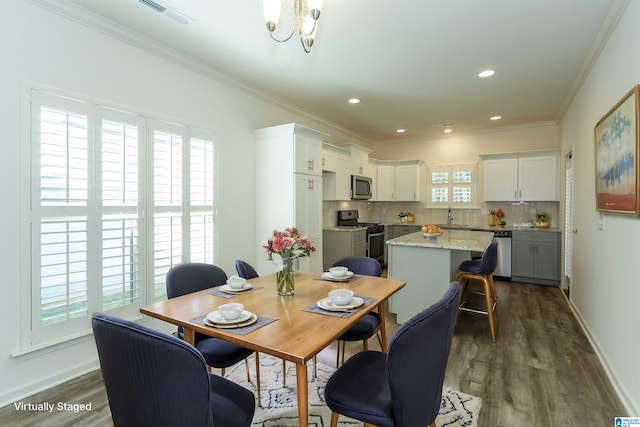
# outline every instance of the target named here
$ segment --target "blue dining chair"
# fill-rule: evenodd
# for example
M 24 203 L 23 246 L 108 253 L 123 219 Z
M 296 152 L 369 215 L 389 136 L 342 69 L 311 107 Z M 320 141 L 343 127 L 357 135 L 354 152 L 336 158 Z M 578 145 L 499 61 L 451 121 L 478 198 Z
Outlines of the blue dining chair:
M 248 280 L 254 278 L 259 277 L 257 271 L 249 264 L 243 260 L 237 259 L 235 262 L 235 267 L 236 271 L 240 277 Z
M 434 426 L 441 404 L 443 383 L 459 305 L 461 289 L 458 282 L 452 282 L 441 299 L 402 324 L 392 336 L 387 353 L 375 351 L 363 351 L 349 358 L 328 380 L 325 390 L 325 401 L 332 412 L 331 426 L 336 427 L 339 414 L 380 427 L 393 427 Z
M 498 242 L 492 242 L 484 252 L 481 259 L 463 261 L 459 267 L 460 273 L 457 278 L 461 285 L 462 289 L 462 294 L 461 303 L 459 309 L 465 311 L 487 316 L 492 340 L 495 343 L 497 339 L 494 318 L 494 313 L 498 322 L 499 320 L 497 302 L 498 298 L 493 278 L 493 274 L 497 265 L 497 252 Z M 473 307 L 468 303 L 468 298 L 470 294 L 484 295 L 486 310 Z M 469 286 L 471 280 L 481 281 L 484 291 L 470 292 Z
M 255 408 L 255 400 L 252 392 L 224 378 L 209 373 L 203 355 L 192 346 L 177 338 L 135 323 L 104 314 L 97 313 L 92 316 L 92 325 L 102 373 L 108 398 L 113 424 L 119 427 L 158 426 L 205 426 L 210 427 L 251 426 Z
M 377 335 L 381 348 L 384 351 L 382 339 L 380 333 L 380 316 L 385 314 L 371 311 L 357 322 L 338 338 L 338 347 L 336 357 L 336 367 L 340 366 L 339 365 L 341 355 L 342 359 L 343 364 L 346 342 L 362 341 L 364 350 L 368 350 L 368 339 L 375 335 Z M 380 277 L 382 274 L 382 269 L 378 261 L 372 258 L 361 256 L 347 256 L 333 263 L 332 267 L 337 266 L 344 266 L 357 275 L 366 275 Z
M 166 276 L 166 285 L 167 295 L 169 299 L 225 284 L 227 279 L 226 273 L 219 267 L 211 264 L 201 263 L 187 263 L 174 266 L 168 272 Z M 195 340 L 195 347 L 203 354 L 208 366 L 221 369 L 221 375 L 225 376 L 225 368 L 232 366 L 244 359 L 247 372 L 247 381 L 250 381 L 249 365 L 247 359 L 254 351 L 220 339 L 196 333 Z M 256 385 L 258 397 L 258 403 L 261 407 L 259 355 L 256 351 Z M 182 327 L 178 327 L 177 337 L 184 339 L 184 332 Z

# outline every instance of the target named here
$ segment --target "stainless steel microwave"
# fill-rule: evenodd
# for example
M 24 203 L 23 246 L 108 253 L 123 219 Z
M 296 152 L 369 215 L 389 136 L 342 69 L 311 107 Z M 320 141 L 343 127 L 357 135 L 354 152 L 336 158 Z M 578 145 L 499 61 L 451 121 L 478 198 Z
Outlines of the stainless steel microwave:
M 372 195 L 372 178 L 360 176 L 352 175 L 351 178 L 351 199 L 358 200 L 367 200 L 371 199 Z

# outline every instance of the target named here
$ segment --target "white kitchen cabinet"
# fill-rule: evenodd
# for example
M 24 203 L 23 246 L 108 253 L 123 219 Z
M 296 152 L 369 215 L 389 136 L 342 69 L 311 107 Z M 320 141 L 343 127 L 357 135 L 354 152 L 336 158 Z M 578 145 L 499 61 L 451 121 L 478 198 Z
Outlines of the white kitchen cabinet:
M 559 201 L 558 176 L 558 167 L 559 157 L 556 153 L 546 155 L 533 155 L 505 156 L 496 158 L 488 157 L 484 158 L 484 201 Z
M 299 267 L 300 271 L 314 272 L 318 272 L 322 271 L 322 256 L 323 252 L 322 245 L 323 236 L 322 229 L 322 177 L 303 174 L 295 174 L 294 210 L 295 212 L 295 225 L 313 244 L 317 250 L 308 257 L 301 258 Z
M 395 181 L 395 167 L 392 165 L 379 163 L 377 169 L 377 201 L 392 201 L 393 199 L 395 187 L 394 183 Z
M 277 272 L 280 268 L 274 262 L 268 261 L 266 253 L 262 247 L 275 229 L 281 230 L 294 225 L 310 240 L 317 250 L 308 258 L 300 258 L 299 271 L 322 271 L 322 189 L 323 185 L 322 170 L 322 143 L 329 136 L 297 124 L 293 123 L 284 125 L 255 130 L 253 135 L 256 139 L 256 249 L 257 257 L 256 268 L 261 275 Z
M 343 201 L 350 200 L 350 155 L 348 151 L 329 144 L 323 144 L 322 161 L 323 196 L 323 200 L 333 201 L 334 200 Z
M 369 156 L 370 150 L 355 144 L 350 144 L 343 147 L 350 151 L 351 169 L 351 174 L 354 175 L 361 176 L 370 177 L 369 172 Z
M 304 133 L 299 133 L 294 140 L 295 166 L 294 172 L 298 173 L 302 173 L 320 176 L 322 175 L 322 140 L 318 140 Z
M 401 161 L 395 162 L 379 161 L 377 168 L 377 201 L 424 201 L 424 190 L 426 186 L 426 167 L 424 163 L 416 160 L 417 161 Z
M 370 201 L 377 201 L 378 199 L 378 195 L 377 185 L 378 181 L 377 170 L 377 164 L 375 160 L 370 159 L 369 164 L 369 175 L 372 179 L 372 193 Z

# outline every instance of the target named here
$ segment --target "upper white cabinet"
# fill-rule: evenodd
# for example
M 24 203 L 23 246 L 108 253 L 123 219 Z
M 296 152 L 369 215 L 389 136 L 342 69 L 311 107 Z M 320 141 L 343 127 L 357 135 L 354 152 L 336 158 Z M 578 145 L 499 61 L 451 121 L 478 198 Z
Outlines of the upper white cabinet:
M 370 177 L 369 172 L 369 158 L 370 150 L 364 147 L 354 144 L 349 144 L 342 147 L 350 150 L 350 171 L 351 175 Z
M 319 140 L 310 135 L 306 132 L 299 132 L 294 139 L 295 164 L 295 168 L 294 172 L 320 176 L 322 175 L 322 140 Z
M 485 156 L 484 161 L 484 201 L 559 201 L 558 175 L 559 167 L 559 155 L 555 152 L 549 153 L 544 154 L 526 153 L 526 154 L 503 156 Z
M 262 275 L 278 271 L 279 267 L 273 262 L 267 260 L 267 255 L 262 247 L 275 229 L 281 230 L 287 227 L 296 226 L 313 244 L 317 250 L 311 256 L 300 259 L 300 271 L 322 271 L 322 198 L 323 194 L 322 163 L 322 145 L 327 135 L 294 123 L 284 125 L 255 130 L 256 146 L 256 232 L 257 270 Z
M 377 185 L 378 181 L 377 170 L 377 161 L 374 159 L 370 159 L 369 164 L 369 175 L 372 179 L 372 196 L 370 200 L 371 201 L 376 201 L 378 200 Z
M 323 196 L 323 200 L 350 200 L 350 154 L 347 150 L 325 143 L 322 149 L 322 166 Z
M 377 170 L 377 201 L 424 201 L 424 192 L 426 184 L 426 167 L 423 161 L 414 160 L 408 161 L 378 161 Z

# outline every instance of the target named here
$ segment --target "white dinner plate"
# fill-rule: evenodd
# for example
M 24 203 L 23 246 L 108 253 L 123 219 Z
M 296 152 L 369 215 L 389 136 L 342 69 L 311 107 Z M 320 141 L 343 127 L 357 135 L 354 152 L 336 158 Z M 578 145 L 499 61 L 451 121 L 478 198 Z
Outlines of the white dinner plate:
M 227 284 L 220 286 L 220 290 L 227 293 L 237 293 L 244 292 L 252 288 L 251 284 L 247 282 L 240 288 L 233 288 Z
M 348 280 L 354 276 L 354 273 L 351 271 L 347 271 L 345 275 L 340 277 L 332 275 L 331 273 L 327 271 L 328 272 L 323 272 L 322 277 L 329 280 L 337 281 L 341 281 Z
M 236 319 L 228 320 L 222 317 L 217 310 L 207 314 L 206 319 L 213 323 L 217 325 L 225 325 L 236 324 L 240 323 L 245 322 L 250 319 L 253 315 L 250 311 L 244 310 Z
M 221 324 L 212 322 L 208 318 L 204 317 L 204 323 L 209 326 L 225 329 L 235 328 L 247 326 L 257 322 L 258 316 L 252 313 L 250 318 L 244 322 L 229 324 Z
M 337 305 L 332 302 L 330 298 L 327 297 L 317 302 L 317 306 L 325 310 L 332 311 L 342 311 L 351 309 L 356 308 L 364 304 L 364 299 L 357 297 L 353 297 L 349 303 L 345 305 Z

